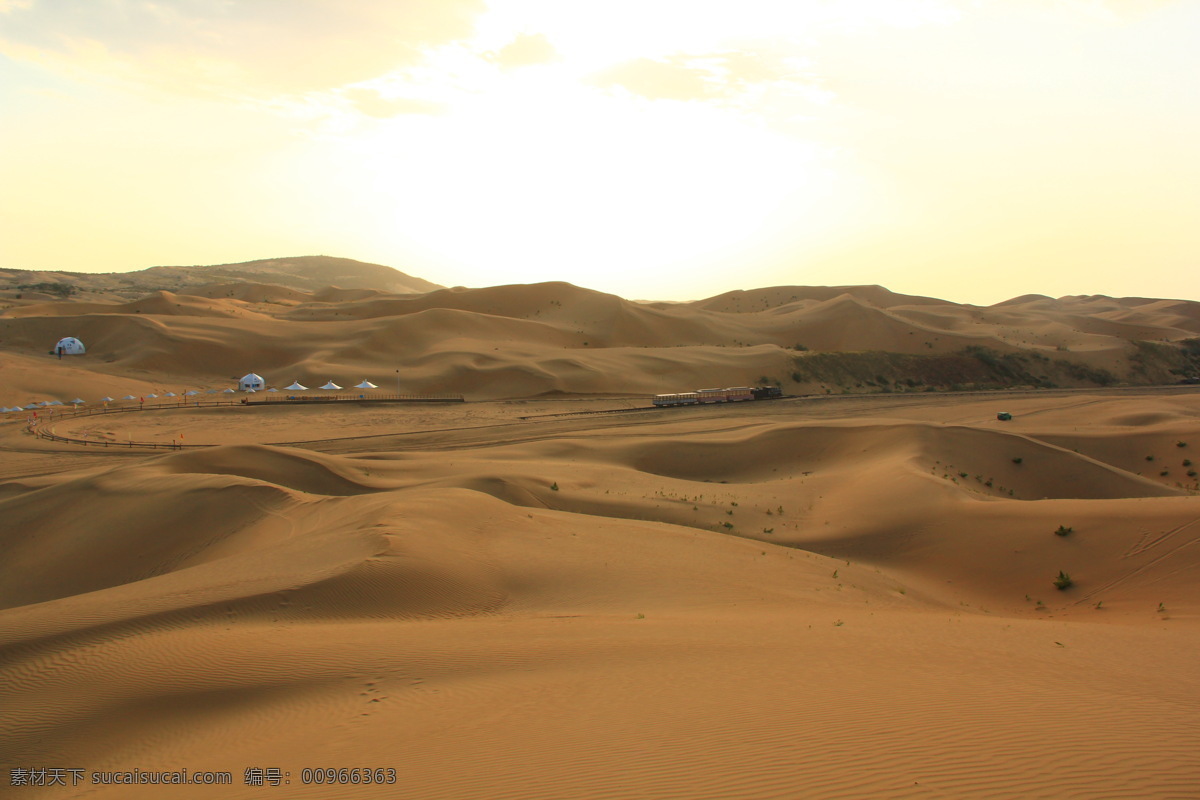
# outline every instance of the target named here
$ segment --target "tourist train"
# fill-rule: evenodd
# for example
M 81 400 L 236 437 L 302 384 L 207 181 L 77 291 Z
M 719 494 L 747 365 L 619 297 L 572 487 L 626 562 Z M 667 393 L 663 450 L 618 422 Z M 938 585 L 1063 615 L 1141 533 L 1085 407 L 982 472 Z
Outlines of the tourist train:
M 717 403 L 737 402 L 778 398 L 783 395 L 780 387 L 741 387 L 704 389 L 688 392 L 656 395 L 653 400 L 654 405 L 660 407 Z

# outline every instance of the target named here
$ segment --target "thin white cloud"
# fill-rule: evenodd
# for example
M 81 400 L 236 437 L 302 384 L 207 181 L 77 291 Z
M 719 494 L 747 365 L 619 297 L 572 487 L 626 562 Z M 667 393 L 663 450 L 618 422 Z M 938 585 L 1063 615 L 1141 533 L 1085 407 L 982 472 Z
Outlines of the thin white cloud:
M 373 89 L 360 87 L 344 90 L 342 94 L 356 110 L 370 117 L 385 119 L 400 115 L 413 114 L 429 115 L 442 113 L 445 109 L 444 105 L 433 101 L 419 98 L 398 96 L 392 97 L 386 96 Z
M 551 63 L 559 59 L 560 55 L 552 43 L 543 33 L 520 33 L 510 42 L 496 52 L 487 54 L 488 58 L 502 67 L 509 69 Z
M 0 52 L 13 58 L 33 61 L 77 76 L 90 73 L 188 94 L 215 92 L 253 96 L 326 89 L 364 80 L 419 60 L 425 48 L 468 37 L 473 31 L 474 17 L 484 9 L 482 0 L 413 0 L 401 4 L 387 0 L 357 0 L 352 4 L 329 0 L 260 0 L 220 3 L 209 0 L 173 0 L 169 3 L 141 2 L 137 0 L 46 0 L 23 4 L 7 3 L 5 24 L 0 35 Z
M 820 90 L 804 59 L 798 55 L 788 55 L 786 48 L 782 49 L 771 43 L 748 42 L 743 44 L 744 49 L 710 53 L 690 54 L 679 53 L 656 59 L 646 58 L 632 59 L 587 76 L 587 82 L 603 87 L 619 86 L 630 93 L 651 99 L 728 101 L 753 96 L 761 97 L 766 87 L 786 87 L 794 93 L 819 94 Z

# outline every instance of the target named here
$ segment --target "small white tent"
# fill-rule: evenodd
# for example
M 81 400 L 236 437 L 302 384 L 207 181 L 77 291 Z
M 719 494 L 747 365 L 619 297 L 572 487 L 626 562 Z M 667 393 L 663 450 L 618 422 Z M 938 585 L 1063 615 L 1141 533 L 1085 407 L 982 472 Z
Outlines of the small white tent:
M 308 388 L 302 385 L 297 381 L 292 382 L 294 383 L 284 388 L 287 391 L 304 391 Z
M 320 388 L 324 390 L 338 390 L 342 388 L 342 387 L 336 384 L 331 380 L 321 387 Z
M 371 389 L 378 388 L 377 385 L 372 383 L 364 378 L 363 382 L 355 386 L 354 388 L 367 389 Z
M 83 344 L 78 338 L 72 337 L 66 337 L 61 339 L 56 343 L 54 353 L 61 355 L 80 355 L 85 354 L 86 350 Z
M 254 390 L 257 391 L 264 388 L 264 379 L 260 376 L 254 373 L 250 373 L 239 380 L 238 389 L 242 391 Z

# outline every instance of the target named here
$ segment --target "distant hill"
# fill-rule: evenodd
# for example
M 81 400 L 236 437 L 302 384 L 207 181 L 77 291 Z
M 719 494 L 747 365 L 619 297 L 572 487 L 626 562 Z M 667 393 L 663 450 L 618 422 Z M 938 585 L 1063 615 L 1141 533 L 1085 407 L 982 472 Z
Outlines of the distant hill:
M 407 274 L 387 266 L 328 256 L 300 256 L 207 266 L 162 266 L 122 273 L 88 273 L 0 269 L 0 291 L 20 289 L 65 297 L 84 295 L 97 298 L 131 299 L 158 291 L 182 292 L 190 288 L 217 283 L 243 283 L 270 284 L 311 292 L 334 286 L 345 289 L 370 289 L 393 294 L 423 293 L 443 288 L 439 285 Z
M 879 285 L 859 285 L 855 286 L 784 286 L 768 287 L 750 290 L 735 290 L 687 304 L 694 308 L 731 313 L 749 313 L 787 306 L 794 303 L 802 305 L 823 302 L 846 295 L 878 308 L 887 309 L 897 306 L 943 305 L 946 301 L 928 297 L 897 294 Z

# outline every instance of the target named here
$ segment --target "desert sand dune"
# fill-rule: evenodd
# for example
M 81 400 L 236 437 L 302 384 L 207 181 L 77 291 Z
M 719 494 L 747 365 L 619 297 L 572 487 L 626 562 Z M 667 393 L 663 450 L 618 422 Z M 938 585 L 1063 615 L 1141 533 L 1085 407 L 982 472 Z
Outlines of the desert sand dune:
M 276 447 L 244 446 L 176 453 L 39 483 L 3 500 L 6 610 L 0 613 L 6 713 L 0 734 L 22 762 L 85 763 L 89 769 L 232 769 L 239 785 L 219 792 L 199 786 L 171 790 L 194 796 L 253 796 L 240 775 L 247 765 L 278 766 L 291 772 L 297 796 L 565 797 L 735 797 L 1092 796 L 1114 788 L 1130 797 L 1184 794 L 1195 773 L 1195 732 L 1186 709 L 1195 695 L 1197 510 L 1193 497 L 1016 433 L 873 418 L 836 425 L 794 419 L 807 405 L 780 405 L 764 418 L 751 408 L 596 429 L 579 417 L 573 435 L 493 447 L 335 456 Z M 1025 449 L 1024 480 L 1062 499 L 1009 499 L 971 480 L 948 481 L 938 469 L 1005 461 L 1015 440 Z M 306 764 L 396 767 L 400 789 L 297 787 Z M 1156 422 L 1185 436 L 1197 431 L 1195 402 L 1174 398 Z M 92 787 L 92 797 L 152 797 L 161 787 Z M 1122 400 L 1107 398 L 1096 406 L 1105 428 L 1126 423 Z M 1054 428 L 1055 400 L 1044 399 L 1029 423 Z M 1063 593 L 1050 583 L 1061 568 L 1079 583 Z
M 193 295 L 163 293 L 117 307 L 14 306 L 0 314 L 0 392 L 11 400 L 223 388 L 253 369 L 272 384 L 375 381 L 381 390 L 467 392 L 469 403 L 190 406 L 156 397 L 145 410 L 39 419 L 39 426 L 90 445 L 39 440 L 26 432 L 27 411 L 0 416 L 0 747 L 6 767 L 84 768 L 84 784 L 27 792 L 40 797 L 555 798 L 1158 798 L 1194 796 L 1200 767 L 1195 655 L 1200 644 L 1200 487 L 1191 462 L 1200 443 L 1200 388 L 1099 389 L 1084 370 L 1103 368 L 1142 384 L 1187 368 L 1193 304 L 1137 299 L 1023 297 L 985 309 L 893 294 L 879 287 L 780 287 L 658 308 L 554 283 L 411 295 L 211 285 Z M 805 363 L 831 371 L 786 386 L 825 385 L 819 396 L 696 408 L 644 409 L 651 393 L 790 377 Z M 229 770 L 231 786 L 94 785 L 93 771 Z M 1018 385 L 1043 374 L 1092 389 L 971 395 L 922 390 L 923 382 L 999 379 Z M 391 768 L 395 783 L 327 785 L 306 781 L 305 767 Z M 59 335 L 87 341 L 88 356 L 58 359 L 44 355 Z M 246 768 L 278 768 L 287 786 L 247 786 Z M 129 441 L 190 444 L 178 452 L 128 447 Z
M 977 362 L 972 381 L 986 385 L 1084 386 L 1122 382 L 1137 384 L 1172 383 L 1200 370 L 1200 347 L 1182 343 L 1195 338 L 1200 305 L 1183 301 L 1097 298 L 1027 299 L 983 308 L 893 294 L 879 287 L 782 287 L 752 293 L 751 308 L 737 311 L 742 293 L 699 303 L 652 307 L 560 282 L 533 285 L 440 290 L 418 295 L 389 295 L 367 289 L 328 289 L 316 294 L 255 283 L 237 291 L 227 285 L 204 285 L 193 295 L 162 291 L 124 304 L 54 303 L 18 305 L 0 311 L 0 371 L 8 359 L 43 355 L 64 334 L 82 338 L 89 354 L 71 363 L 102 374 L 142 375 L 150 383 L 207 387 L 227 383 L 253 369 L 277 387 L 349 373 L 385 382 L 400 370 L 411 392 L 458 392 L 475 399 L 530 396 L 542 393 L 649 393 L 772 381 L 797 393 L 883 388 L 877 377 L 885 374 L 889 389 L 949 388 L 962 380 L 912 381 L 915 362 L 860 376 L 843 356 L 848 352 L 896 354 L 929 361 L 922 380 L 949 371 L 935 365 L 936 358 L 968 358 Z M 811 355 L 837 356 L 821 368 L 822 378 L 810 378 L 804 362 Z M 18 379 L 7 384 L 16 395 L 36 389 Z M 996 366 L 1002 356 L 1020 357 L 1020 365 Z
M 741 313 L 747 313 L 796 303 L 805 304 L 811 301 L 823 302 L 847 295 L 879 308 L 888 309 L 899 306 L 942 305 L 944 301 L 926 297 L 899 294 L 892 292 L 881 286 L 845 286 L 829 287 L 795 286 L 774 287 L 745 291 L 734 291 L 693 303 L 692 306 L 708 310 Z

